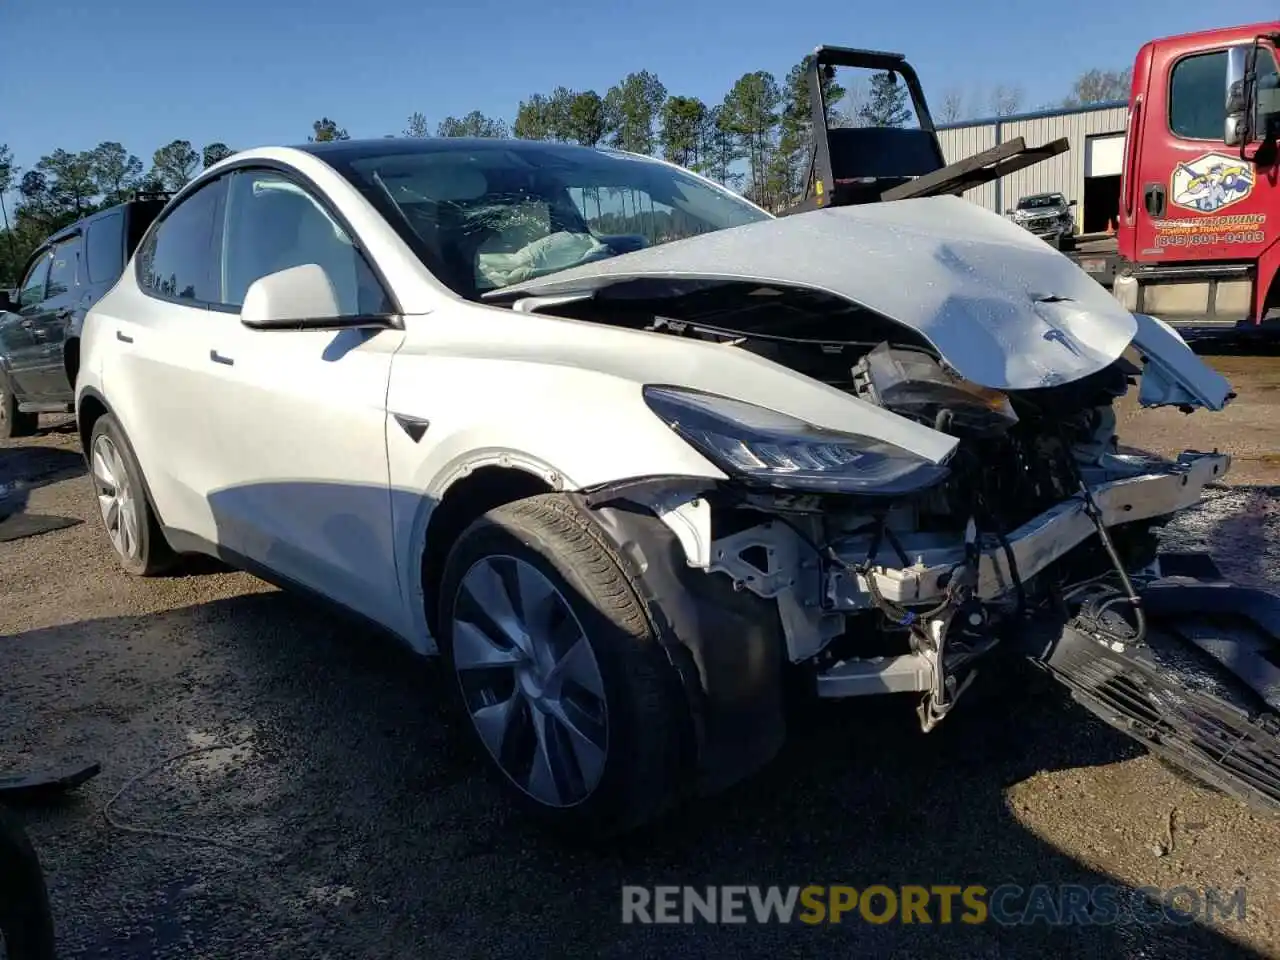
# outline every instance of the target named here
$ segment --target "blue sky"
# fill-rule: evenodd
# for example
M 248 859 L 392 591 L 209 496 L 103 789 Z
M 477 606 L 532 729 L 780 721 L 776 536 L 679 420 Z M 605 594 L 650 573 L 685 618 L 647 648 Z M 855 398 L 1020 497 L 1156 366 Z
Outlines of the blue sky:
M 1060 99 L 1085 68 L 1128 66 L 1142 41 L 1159 36 L 1224 25 L 1237 18 L 1211 3 L 1177 0 L 1082 0 L 997 3 L 993 0 L 804 4 L 766 0 L 641 0 L 553 0 L 545 4 L 492 0 L 65 0 L 0 0 L 0 34 L 7 40 L 0 62 L 0 87 L 5 93 L 0 134 L 24 169 L 53 148 L 88 149 L 103 140 L 118 140 L 148 163 L 155 148 L 178 137 L 197 146 L 220 139 L 235 148 L 306 140 L 313 119 L 329 115 L 356 137 L 400 133 L 410 112 L 421 110 L 431 123 L 475 109 L 511 120 L 521 97 L 562 84 L 601 93 L 631 70 L 653 69 L 670 91 L 717 102 L 742 72 L 768 68 L 781 78 L 792 64 L 819 43 L 900 50 L 915 64 L 935 109 L 947 88 L 965 88 L 971 95 L 999 83 L 1021 85 L 1029 107 Z

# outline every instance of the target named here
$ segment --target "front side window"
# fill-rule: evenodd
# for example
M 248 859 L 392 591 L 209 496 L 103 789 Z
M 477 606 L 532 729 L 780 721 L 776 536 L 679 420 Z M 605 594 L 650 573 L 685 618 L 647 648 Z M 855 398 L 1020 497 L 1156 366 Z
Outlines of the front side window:
M 199 303 L 216 301 L 218 275 L 214 245 L 226 184 L 225 177 L 204 185 L 188 196 L 149 232 L 138 254 L 138 282 L 144 291 L 163 297 Z
M 413 152 L 402 151 L 330 161 L 374 204 L 442 282 L 464 297 L 476 298 L 485 292 L 644 247 L 769 219 L 770 215 L 737 195 L 666 164 L 606 151 L 556 145 L 498 141 L 481 146 L 424 145 Z
M 278 173 L 266 171 L 244 171 L 233 175 L 229 191 L 223 246 L 220 304 L 232 307 L 242 307 L 249 286 L 261 277 L 307 263 L 321 266 L 332 286 L 339 308 L 338 316 L 368 316 L 392 312 L 382 287 L 364 257 L 343 228 L 308 190 Z
M 1223 140 L 1226 109 L 1228 54 L 1224 50 L 1186 57 L 1175 64 L 1170 77 L 1169 120 L 1171 132 L 1178 137 L 1203 140 Z
M 51 251 L 45 250 L 33 263 L 23 281 L 20 292 L 20 308 L 26 308 L 41 303 L 45 298 L 45 289 L 49 271 Z
M 77 239 L 73 238 L 56 245 L 53 250 L 46 294 L 46 300 L 64 294 L 75 287 L 77 282 L 78 246 Z

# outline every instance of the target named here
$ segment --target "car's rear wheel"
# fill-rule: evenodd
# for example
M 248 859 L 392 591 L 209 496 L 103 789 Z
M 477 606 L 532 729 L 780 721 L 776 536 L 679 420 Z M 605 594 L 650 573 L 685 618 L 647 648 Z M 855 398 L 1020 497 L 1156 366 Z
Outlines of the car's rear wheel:
M 19 411 L 16 396 L 6 375 L 0 371 L 0 439 L 16 438 L 34 435 L 38 429 L 38 414 Z
M 119 425 L 110 414 L 104 414 L 94 423 L 89 442 L 89 466 L 100 514 L 107 536 L 120 564 L 128 573 L 138 576 L 151 576 L 165 571 L 172 565 L 174 557 L 147 498 L 141 471 Z
M 442 579 L 439 630 L 442 651 L 451 664 L 471 727 L 515 802 L 548 824 L 576 837 L 598 838 L 626 831 L 656 817 L 677 798 L 688 741 L 688 715 L 677 677 L 626 574 L 588 519 L 565 497 L 549 493 L 493 509 L 463 532 L 448 558 Z

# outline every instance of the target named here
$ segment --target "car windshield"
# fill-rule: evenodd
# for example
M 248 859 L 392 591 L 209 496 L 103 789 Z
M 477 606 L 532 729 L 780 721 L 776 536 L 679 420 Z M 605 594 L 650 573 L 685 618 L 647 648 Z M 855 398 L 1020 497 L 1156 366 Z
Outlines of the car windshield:
M 1018 204 L 1018 209 L 1024 210 L 1029 209 L 1038 209 L 1062 205 L 1063 199 L 1060 194 L 1053 194 L 1030 197 L 1025 197 L 1020 200 Z
M 768 219 L 770 215 L 731 192 L 663 163 L 602 150 L 556 144 L 509 141 L 470 142 L 424 141 L 416 149 L 401 144 L 383 154 L 326 159 L 356 185 L 382 212 L 432 271 L 458 294 L 474 299 L 489 291 L 637 249 Z

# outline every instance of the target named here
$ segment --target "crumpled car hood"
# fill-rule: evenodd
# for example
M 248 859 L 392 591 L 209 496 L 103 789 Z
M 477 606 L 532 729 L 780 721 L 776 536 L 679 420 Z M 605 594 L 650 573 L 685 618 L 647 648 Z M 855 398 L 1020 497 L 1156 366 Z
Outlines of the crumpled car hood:
M 1073 381 L 1105 368 L 1120 356 L 1138 332 L 1136 318 L 1071 261 L 1011 221 L 957 197 L 935 197 L 812 211 L 668 243 L 577 267 L 494 291 L 487 299 L 586 294 L 629 279 L 744 281 L 818 289 L 854 302 L 920 332 L 959 374 L 974 383 L 1001 390 L 1033 389 Z

